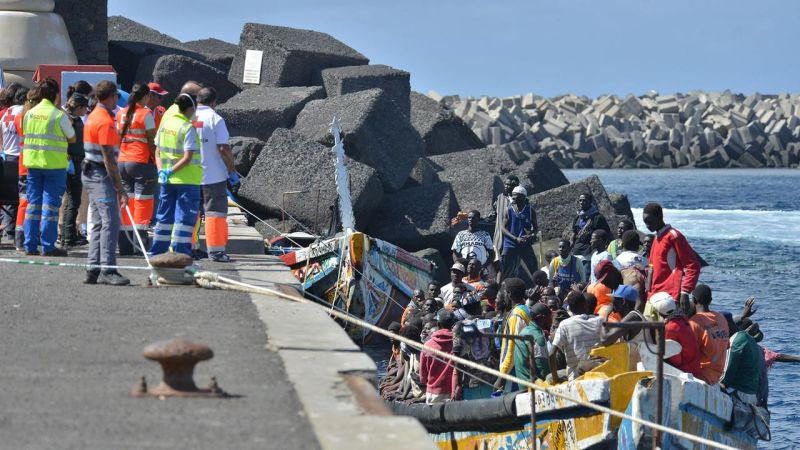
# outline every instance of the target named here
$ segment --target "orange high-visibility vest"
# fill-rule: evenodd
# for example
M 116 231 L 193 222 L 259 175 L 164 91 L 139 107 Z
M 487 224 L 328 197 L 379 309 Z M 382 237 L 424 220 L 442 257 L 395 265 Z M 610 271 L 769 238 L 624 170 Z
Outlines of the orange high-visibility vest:
M 120 148 L 119 162 L 128 162 L 147 163 L 152 160 L 153 155 L 148 144 L 146 133 L 145 121 L 147 117 L 151 112 L 149 108 L 137 105 L 134 115 L 127 133 L 122 138 Z M 116 117 L 117 129 L 121 133 L 123 129 L 129 108 L 127 107 L 122 109 L 118 112 Z

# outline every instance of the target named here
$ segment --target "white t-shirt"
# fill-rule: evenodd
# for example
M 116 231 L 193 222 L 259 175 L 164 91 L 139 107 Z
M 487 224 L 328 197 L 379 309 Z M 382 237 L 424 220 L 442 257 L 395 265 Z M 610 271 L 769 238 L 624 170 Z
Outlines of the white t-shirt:
M 17 115 L 21 114 L 24 108 L 22 105 L 14 105 L 7 110 L 0 118 L 0 130 L 2 133 L 2 150 L 6 155 L 15 156 L 19 156 L 20 150 L 20 137 L 17 133 L 16 127 L 14 121 Z
M 494 249 L 492 238 L 485 230 L 479 230 L 474 233 L 468 230 L 463 230 L 458 233 L 451 247 L 451 250 L 457 252 L 461 257 L 469 259 L 474 258 L 478 259 L 482 264 L 486 264 L 488 257 L 489 251 Z
M 201 151 L 203 171 L 202 185 L 208 185 L 223 182 L 228 179 L 228 171 L 219 151 L 218 145 L 229 144 L 229 134 L 224 119 L 220 116 L 211 108 L 207 106 L 202 105 L 197 108 L 195 122 L 195 127 L 200 130 L 201 142 Z
M 645 257 L 636 252 L 626 250 L 618 254 L 617 258 L 613 262 L 616 268 L 620 270 L 632 266 L 642 270 L 646 270 L 649 264 L 648 258 Z
M 554 334 L 553 345 L 563 351 L 565 355 L 568 376 L 570 381 L 598 364 L 590 359 L 589 351 L 600 342 L 600 329 L 602 322 L 602 318 L 585 314 L 568 318 L 560 323 Z
M 447 305 L 453 302 L 453 282 L 447 284 L 441 288 L 439 297 L 443 300 L 443 304 Z M 471 284 L 463 283 L 464 288 L 465 292 L 471 292 L 476 290 Z

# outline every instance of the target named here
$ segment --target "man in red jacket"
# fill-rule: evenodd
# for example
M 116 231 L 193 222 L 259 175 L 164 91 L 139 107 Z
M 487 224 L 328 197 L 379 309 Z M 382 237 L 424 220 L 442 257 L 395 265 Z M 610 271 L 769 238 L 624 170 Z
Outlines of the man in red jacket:
M 687 313 L 690 305 L 689 295 L 696 287 L 700 273 L 701 265 L 694 251 L 684 236 L 677 230 L 669 225 L 664 223 L 662 206 L 656 203 L 648 203 L 643 210 L 643 220 L 649 231 L 656 233 L 650 250 L 651 276 L 648 299 L 656 292 L 665 292 L 675 299 L 679 299 L 682 312 Z M 651 320 L 656 319 L 651 305 L 649 301 L 644 314 Z
M 423 350 L 420 357 L 420 382 L 426 386 L 426 403 L 430 404 L 443 402 L 450 399 L 455 387 L 454 364 L 450 362 Z M 437 313 L 438 329 L 432 334 L 429 340 L 425 342 L 425 346 L 448 353 L 452 353 L 453 345 L 453 334 L 451 330 L 456 321 L 454 313 L 443 308 Z
M 699 346 L 693 331 L 685 316 L 676 309 L 676 301 L 666 292 L 657 292 L 650 298 L 650 302 L 665 324 L 665 339 L 677 341 L 681 347 L 680 353 L 664 360 L 669 364 L 685 372 L 690 373 L 695 377 L 702 379 L 701 375 Z

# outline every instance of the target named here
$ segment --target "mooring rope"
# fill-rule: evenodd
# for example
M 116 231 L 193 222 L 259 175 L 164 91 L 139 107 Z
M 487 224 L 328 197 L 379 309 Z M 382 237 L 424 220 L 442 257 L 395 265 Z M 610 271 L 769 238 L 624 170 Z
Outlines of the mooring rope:
M 727 450 L 736 450 L 735 448 L 640 418 L 616 411 L 610 408 L 594 404 L 535 384 L 512 375 L 505 374 L 493 369 L 474 362 L 431 347 L 426 347 L 420 343 L 383 329 L 351 315 L 335 310 L 330 310 L 328 314 L 339 319 L 367 329 L 378 334 L 391 338 L 415 349 L 435 355 L 455 363 L 516 383 L 521 386 L 548 394 L 566 401 L 642 425 L 687 440 L 715 448 Z M 228 283 L 238 288 L 243 292 L 265 295 L 270 295 L 305 304 L 318 304 L 298 295 L 291 295 L 269 288 L 256 286 L 234 280 L 212 272 L 202 271 L 195 274 L 198 284 L 209 289 L 219 284 Z

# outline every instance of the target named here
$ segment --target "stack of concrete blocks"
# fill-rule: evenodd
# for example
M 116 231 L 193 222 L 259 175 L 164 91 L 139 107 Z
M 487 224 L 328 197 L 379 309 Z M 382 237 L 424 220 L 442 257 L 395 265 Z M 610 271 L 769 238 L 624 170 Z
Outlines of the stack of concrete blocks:
M 66 26 L 61 16 L 53 12 L 55 7 L 54 0 L 0 0 L 0 65 L 5 75 L 6 83 L 16 82 L 30 86 L 35 71 L 40 64 L 77 64 L 77 59 Z
M 721 93 L 691 92 L 687 94 L 663 95 L 651 91 L 641 96 L 602 96 L 593 100 L 585 96 L 567 95 L 548 99 L 531 94 L 505 98 L 442 96 L 432 91 L 429 96 L 462 118 L 486 145 L 506 147 L 518 151 L 547 153 L 561 168 L 659 168 L 687 167 L 708 168 L 735 167 L 796 167 L 800 161 L 800 96 L 787 94 L 771 95 L 753 94 L 747 97 L 727 91 Z

